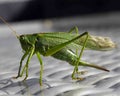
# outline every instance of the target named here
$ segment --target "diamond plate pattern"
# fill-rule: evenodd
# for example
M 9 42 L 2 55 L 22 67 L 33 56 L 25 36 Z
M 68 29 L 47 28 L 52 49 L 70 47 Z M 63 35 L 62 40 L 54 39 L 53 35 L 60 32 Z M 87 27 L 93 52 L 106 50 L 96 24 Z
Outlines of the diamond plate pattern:
M 39 85 L 39 63 L 35 56 L 33 57 L 30 64 L 29 69 L 29 76 L 25 83 L 20 81 L 24 78 L 21 78 L 16 80 L 12 79 L 12 77 L 17 75 L 17 71 L 19 66 L 19 61 L 22 55 L 21 49 L 18 40 L 10 34 L 4 33 L 4 36 L 1 32 L 0 35 L 0 96 L 52 96 L 119 96 L 120 92 L 120 64 L 119 60 L 120 54 L 119 47 L 114 50 L 105 52 L 94 51 L 90 51 L 86 50 L 82 58 L 83 60 L 97 64 L 101 66 L 103 66 L 110 70 L 110 72 L 105 72 L 91 68 L 85 67 L 80 67 L 79 70 L 84 70 L 89 71 L 81 77 L 85 78 L 84 80 L 80 81 L 73 81 L 71 78 L 71 74 L 73 70 L 73 66 L 72 66 L 65 62 L 57 60 L 51 57 L 41 57 L 43 58 L 44 66 L 43 85 L 41 88 Z M 30 33 L 40 30 L 43 30 L 45 27 L 47 31 L 47 27 L 43 26 L 43 29 L 36 24 L 32 23 L 33 24 L 28 24 L 24 25 L 20 24 L 22 27 L 22 29 L 18 29 L 20 28 L 15 26 L 16 30 L 29 32 Z M 94 33 L 91 34 L 98 34 L 95 32 L 99 31 L 98 35 L 99 34 L 106 35 L 110 36 L 115 42 L 116 40 L 118 45 L 120 44 L 119 41 L 120 32 L 116 32 L 116 34 L 112 33 L 112 31 L 119 31 L 117 30 L 119 29 L 115 30 L 115 29 L 111 31 L 109 29 L 103 31 L 106 31 L 106 34 L 97 29 L 93 30 L 89 29 Z M 3 32 L 6 32 L 7 30 L 3 28 L 5 26 L 2 26 L 3 30 Z M 53 28 L 49 30 L 58 30 Z

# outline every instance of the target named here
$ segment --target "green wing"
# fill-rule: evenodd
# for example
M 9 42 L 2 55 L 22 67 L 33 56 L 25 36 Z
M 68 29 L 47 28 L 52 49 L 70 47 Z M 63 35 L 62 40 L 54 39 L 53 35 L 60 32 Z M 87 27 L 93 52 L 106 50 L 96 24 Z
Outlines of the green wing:
M 50 33 L 41 33 L 37 35 L 40 36 L 41 39 L 40 39 L 43 44 L 46 45 L 51 46 L 49 47 L 55 46 L 68 41 L 78 36 L 79 35 L 81 34 L 76 34 L 64 32 L 52 32 Z M 103 37 L 97 36 L 89 35 L 89 37 L 86 44 L 85 49 L 98 50 L 102 51 L 103 50 L 107 50 L 112 49 L 116 47 L 116 45 L 111 39 L 107 37 Z M 73 42 L 67 45 L 66 48 L 73 50 L 78 49 L 79 51 L 82 47 L 84 43 L 84 41 L 86 37 L 86 35 Z

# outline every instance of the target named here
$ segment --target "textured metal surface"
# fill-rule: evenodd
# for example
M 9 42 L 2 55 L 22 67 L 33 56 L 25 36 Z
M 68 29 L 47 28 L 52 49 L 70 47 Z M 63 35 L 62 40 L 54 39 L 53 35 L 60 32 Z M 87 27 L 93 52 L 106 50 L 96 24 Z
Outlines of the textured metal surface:
M 19 66 L 19 62 L 22 55 L 22 51 L 19 43 L 16 39 L 9 31 L 9 29 L 4 26 L 1 26 L 0 37 L 0 96 L 119 96 L 120 92 L 120 59 L 119 61 L 120 53 L 119 49 L 120 39 L 119 41 L 120 32 L 119 34 L 120 29 L 118 28 L 109 28 L 105 29 L 105 28 L 98 30 L 100 29 L 89 29 L 89 32 L 90 30 L 92 34 L 98 34 L 104 36 L 108 36 L 112 38 L 117 43 L 118 47 L 114 50 L 105 52 L 93 51 L 85 51 L 83 55 L 82 60 L 83 60 L 97 64 L 101 66 L 103 66 L 110 70 L 110 72 L 105 72 L 91 68 L 85 67 L 80 67 L 79 70 L 84 70 L 89 72 L 85 73 L 82 77 L 86 78 L 84 80 L 80 81 L 73 81 L 71 78 L 71 74 L 73 70 L 73 66 L 72 66 L 65 62 L 57 60 L 53 58 L 49 57 L 43 57 L 44 67 L 43 81 L 43 85 L 41 88 L 39 85 L 39 71 L 40 71 L 39 67 L 39 63 L 35 56 L 32 59 L 30 63 L 29 70 L 29 76 L 25 83 L 20 81 L 24 78 L 21 78 L 16 80 L 12 79 L 12 77 L 17 75 L 18 68 Z M 32 24 L 28 23 L 24 25 L 24 24 L 13 25 L 13 27 L 17 30 L 19 30 L 18 33 L 21 32 L 31 33 L 40 31 L 57 30 L 56 28 L 55 30 L 53 25 L 53 29 L 50 28 L 45 25 L 46 26 L 43 26 L 38 23 L 33 23 L 32 21 Z M 43 29 L 46 28 L 46 30 Z

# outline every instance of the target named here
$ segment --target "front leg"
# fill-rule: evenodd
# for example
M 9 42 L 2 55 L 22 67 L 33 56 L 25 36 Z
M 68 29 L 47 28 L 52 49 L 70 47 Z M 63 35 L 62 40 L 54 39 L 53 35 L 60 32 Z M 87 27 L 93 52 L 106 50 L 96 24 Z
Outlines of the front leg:
M 25 69 L 26 69 L 26 75 L 24 79 L 25 81 L 27 79 L 28 75 L 28 65 L 34 53 L 35 49 L 33 46 L 30 51 L 30 53 L 28 57 L 27 61 L 24 67 L 20 76 L 22 77 L 23 74 Z
M 22 63 L 27 56 L 29 52 L 30 51 L 26 51 L 22 57 L 20 63 L 19 70 L 18 71 L 18 75 L 16 77 L 12 77 L 16 79 L 22 76 L 19 74 L 21 73 Z

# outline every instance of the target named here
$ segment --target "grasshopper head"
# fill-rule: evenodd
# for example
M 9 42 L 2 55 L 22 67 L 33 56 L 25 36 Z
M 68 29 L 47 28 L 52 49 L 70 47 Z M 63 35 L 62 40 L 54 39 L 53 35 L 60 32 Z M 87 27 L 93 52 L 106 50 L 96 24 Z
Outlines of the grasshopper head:
M 20 35 L 19 38 L 20 43 L 23 50 L 26 51 L 28 50 L 35 45 L 36 40 L 36 36 L 32 35 Z

